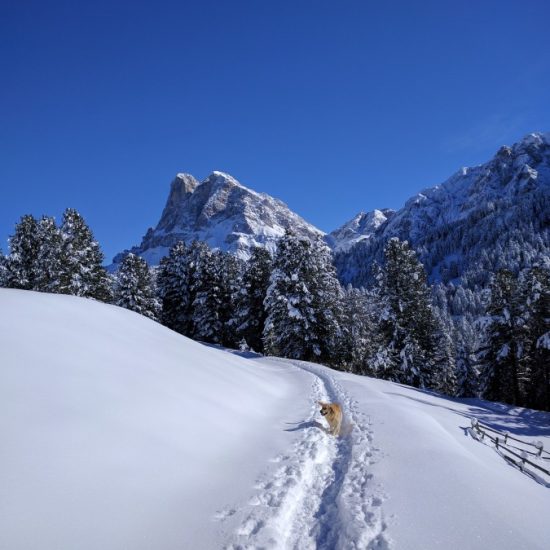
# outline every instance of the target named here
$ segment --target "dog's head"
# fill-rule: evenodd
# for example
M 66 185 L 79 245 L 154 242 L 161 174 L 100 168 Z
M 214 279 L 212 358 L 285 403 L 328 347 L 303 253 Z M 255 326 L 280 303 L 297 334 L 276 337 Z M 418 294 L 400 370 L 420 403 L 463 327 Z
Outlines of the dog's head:
M 331 404 L 326 403 L 322 402 L 318 402 L 318 403 L 321 407 L 320 414 L 323 416 L 327 416 L 332 417 L 334 414 L 334 410 Z

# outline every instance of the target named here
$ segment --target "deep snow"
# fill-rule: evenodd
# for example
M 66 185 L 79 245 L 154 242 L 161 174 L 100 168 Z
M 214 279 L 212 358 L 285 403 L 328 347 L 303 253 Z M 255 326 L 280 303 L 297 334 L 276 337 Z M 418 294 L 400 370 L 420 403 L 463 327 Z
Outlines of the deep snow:
M 550 490 L 506 463 L 493 449 L 471 438 L 467 430 L 472 415 L 491 425 L 550 446 L 550 416 L 475 400 L 454 400 L 388 382 L 336 372 L 317 365 L 273 358 L 247 357 L 198 344 L 130 311 L 79 298 L 0 289 L 0 475 L 0 549 L 70 549 L 307 548 L 500 549 L 547 549 L 550 539 Z M 319 398 L 342 402 L 347 420 L 345 435 L 337 440 L 325 433 L 316 402 Z

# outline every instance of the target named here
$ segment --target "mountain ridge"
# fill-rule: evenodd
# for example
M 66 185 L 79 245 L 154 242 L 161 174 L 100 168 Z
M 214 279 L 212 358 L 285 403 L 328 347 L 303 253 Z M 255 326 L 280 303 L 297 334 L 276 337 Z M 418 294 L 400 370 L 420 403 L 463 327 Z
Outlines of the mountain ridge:
M 520 216 L 534 210 L 534 234 L 543 234 L 544 247 L 535 243 L 532 234 L 528 239 L 529 254 L 534 257 L 547 247 L 545 207 L 550 201 L 548 190 L 550 183 L 550 133 L 530 133 L 511 146 L 502 145 L 490 161 L 471 167 L 462 167 L 442 183 L 423 189 L 407 200 L 399 210 L 378 209 L 368 212 L 361 211 L 339 228 L 326 234 L 289 209 L 285 203 L 265 193 L 260 193 L 241 184 L 236 178 L 222 171 L 214 171 L 201 182 L 188 173 L 178 173 L 170 186 L 169 195 L 157 226 L 147 231 L 140 244 L 115 256 L 115 267 L 129 251 L 141 256 L 155 266 L 177 241 L 203 240 L 212 247 L 231 252 L 244 259 L 248 258 L 253 247 L 262 246 L 274 253 L 278 239 L 289 228 L 300 236 L 312 239 L 324 238 L 333 251 L 341 281 L 359 286 L 369 284 L 371 264 L 381 260 L 383 243 L 394 236 L 407 241 L 416 249 L 432 281 L 453 279 L 466 273 L 475 259 L 468 257 L 467 246 L 475 247 L 475 238 L 468 232 L 464 243 L 449 242 L 461 238 L 469 225 L 476 226 L 479 234 L 484 227 L 488 232 L 483 238 L 490 247 L 503 238 L 495 233 L 488 222 L 489 218 L 505 233 L 513 231 L 526 232 Z M 484 261 L 483 268 L 493 269 L 498 261 Z M 497 209 L 499 216 L 492 216 Z

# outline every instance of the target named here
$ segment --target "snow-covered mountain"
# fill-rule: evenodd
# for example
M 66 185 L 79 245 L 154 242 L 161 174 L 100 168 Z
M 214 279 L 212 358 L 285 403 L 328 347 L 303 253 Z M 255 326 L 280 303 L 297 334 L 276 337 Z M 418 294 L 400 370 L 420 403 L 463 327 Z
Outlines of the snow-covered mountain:
M 349 249 L 341 248 L 336 261 L 341 280 L 360 286 L 369 283 L 373 262 L 381 260 L 384 243 L 390 238 L 396 236 L 403 240 L 408 240 L 418 253 L 432 281 L 447 281 L 466 276 L 474 283 L 485 283 L 483 274 L 505 267 L 515 270 L 541 263 L 549 263 L 550 234 L 550 134 L 535 133 L 529 135 L 511 147 L 503 146 L 489 162 L 472 168 L 463 168 L 442 184 L 422 191 L 412 198 L 398 211 L 381 224 L 369 238 L 361 240 Z
M 339 228 L 326 235 L 325 240 L 335 252 L 341 252 L 347 250 L 359 242 L 367 240 L 373 236 L 379 227 L 395 214 L 395 210 L 387 209 L 380 210 L 376 209 L 367 213 L 361 212 L 352 219 Z
M 201 345 L 133 312 L 84 298 L 0 288 L 0 475 L 3 483 L 0 504 L 0 549 L 93 550 L 210 548 L 335 549 L 362 548 L 425 550 L 453 549 L 488 550 L 547 549 L 550 538 L 550 490 L 507 462 L 493 447 L 473 439 L 468 432 L 470 416 L 519 438 L 539 440 L 550 449 L 549 414 L 471 399 L 452 399 L 398 384 L 340 372 L 309 363 L 251 355 L 247 357 Z M 327 435 L 317 400 L 339 401 L 346 416 L 342 438 Z
M 178 174 L 172 183 L 166 205 L 157 226 L 148 230 L 140 245 L 133 248 L 129 251 L 144 258 L 152 265 L 156 265 L 175 243 L 182 240 L 188 243 L 194 240 L 204 241 L 212 247 L 231 252 L 244 259 L 249 258 L 251 247 L 262 246 L 274 252 L 277 239 L 284 234 L 286 229 L 292 229 L 297 235 L 313 238 L 323 236 L 323 232 L 308 223 L 292 211 L 283 202 L 264 193 L 259 193 L 247 188 L 230 175 L 216 171 L 200 183 L 190 174 Z M 114 264 L 119 263 L 128 250 L 114 257 Z

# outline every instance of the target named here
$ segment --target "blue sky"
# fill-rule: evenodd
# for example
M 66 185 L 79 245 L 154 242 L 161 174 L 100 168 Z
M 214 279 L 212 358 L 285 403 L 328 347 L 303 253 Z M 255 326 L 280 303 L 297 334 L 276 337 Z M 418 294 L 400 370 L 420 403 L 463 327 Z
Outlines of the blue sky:
M 532 131 L 550 131 L 550 3 L 545 0 L 457 2 L 444 1 L 295 1 L 107 2 L 75 2 L 3 0 L 0 7 L 0 247 L 7 252 L 7 239 L 22 214 L 59 216 L 67 206 L 82 212 L 108 258 L 135 243 L 159 219 L 173 176 L 186 171 L 203 180 L 213 169 L 229 172 L 247 186 L 280 198 L 304 218 L 327 232 L 337 227 L 360 211 L 386 207 L 397 208 L 420 189 L 442 182 L 460 167 L 487 161 L 501 144 L 514 142 Z

